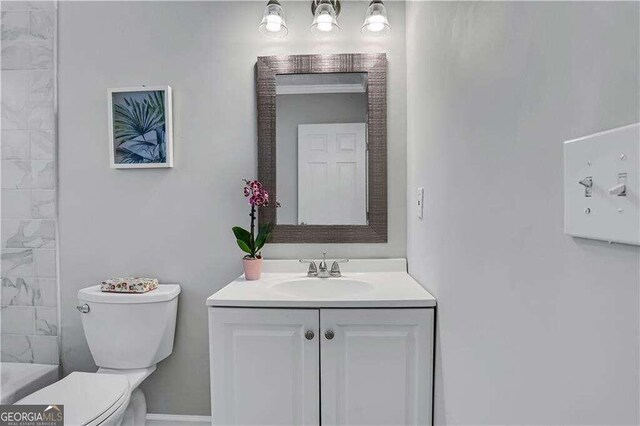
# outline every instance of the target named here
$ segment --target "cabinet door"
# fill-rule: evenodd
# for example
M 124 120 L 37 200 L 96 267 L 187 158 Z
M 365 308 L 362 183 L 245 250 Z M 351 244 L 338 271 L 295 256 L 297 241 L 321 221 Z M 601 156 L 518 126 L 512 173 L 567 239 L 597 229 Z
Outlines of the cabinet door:
M 323 425 L 431 425 L 432 400 L 434 309 L 322 309 L 321 314 L 321 416 Z
M 319 425 L 319 310 L 229 308 L 209 308 L 212 418 L 213 425 Z M 315 336 L 311 339 L 305 338 L 306 331 L 312 331 Z

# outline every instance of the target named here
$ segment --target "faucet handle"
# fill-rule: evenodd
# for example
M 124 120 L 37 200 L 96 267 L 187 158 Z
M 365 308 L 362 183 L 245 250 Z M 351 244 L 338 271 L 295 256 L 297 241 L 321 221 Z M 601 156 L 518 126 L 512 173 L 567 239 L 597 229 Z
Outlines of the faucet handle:
M 327 251 L 323 252 L 323 258 L 321 262 L 319 264 L 319 268 L 321 271 L 323 270 L 327 271 L 326 258 Z
M 309 263 L 309 268 L 307 273 L 308 277 L 314 277 L 318 275 L 318 269 L 316 265 L 315 261 L 311 260 L 299 259 L 300 264 L 301 263 Z
M 341 272 L 339 266 L 340 263 L 346 263 L 350 261 L 347 259 L 341 259 L 339 260 L 335 260 L 332 265 L 330 273 L 332 277 L 341 277 Z

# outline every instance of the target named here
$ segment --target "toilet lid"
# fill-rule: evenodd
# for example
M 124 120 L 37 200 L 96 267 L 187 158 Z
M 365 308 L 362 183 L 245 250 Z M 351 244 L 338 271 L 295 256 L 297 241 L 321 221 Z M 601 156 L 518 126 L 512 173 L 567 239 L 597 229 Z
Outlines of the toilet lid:
M 94 373 L 73 372 L 65 378 L 26 397 L 16 403 L 20 405 L 34 404 L 39 405 L 64 405 L 64 423 L 70 425 L 87 425 L 99 417 L 104 417 L 117 410 L 128 397 L 129 389 L 129 383 L 126 376 Z

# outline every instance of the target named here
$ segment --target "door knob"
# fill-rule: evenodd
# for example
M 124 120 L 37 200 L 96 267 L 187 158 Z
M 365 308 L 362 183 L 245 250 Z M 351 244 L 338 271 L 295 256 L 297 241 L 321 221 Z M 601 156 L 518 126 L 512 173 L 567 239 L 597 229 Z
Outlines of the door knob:
M 315 335 L 313 331 L 311 330 L 307 330 L 305 333 L 305 337 L 307 340 L 311 340 L 313 339 Z
M 325 333 L 325 337 L 328 341 L 329 340 L 333 339 L 335 335 L 333 331 L 331 330 L 327 330 Z

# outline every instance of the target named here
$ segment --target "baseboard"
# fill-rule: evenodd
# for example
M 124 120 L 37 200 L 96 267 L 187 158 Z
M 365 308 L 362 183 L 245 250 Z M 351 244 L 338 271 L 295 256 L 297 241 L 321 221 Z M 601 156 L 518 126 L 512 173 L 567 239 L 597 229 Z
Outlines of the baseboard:
M 183 415 L 163 414 L 159 414 L 149 413 L 145 416 L 147 420 L 152 420 L 170 422 L 173 424 L 188 423 L 199 422 L 201 423 L 206 422 L 211 423 L 211 416 L 191 415 Z

